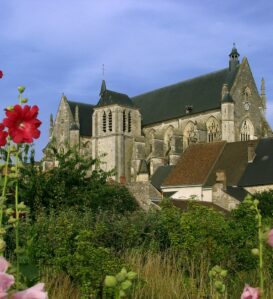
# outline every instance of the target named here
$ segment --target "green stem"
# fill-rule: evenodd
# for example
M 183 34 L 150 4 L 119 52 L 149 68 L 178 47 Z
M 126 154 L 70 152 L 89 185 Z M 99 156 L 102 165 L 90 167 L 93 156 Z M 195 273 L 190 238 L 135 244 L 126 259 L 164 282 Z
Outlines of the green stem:
M 7 185 L 8 179 L 8 168 L 10 156 L 11 148 L 10 144 L 8 144 L 7 155 L 6 161 L 5 164 L 5 172 L 4 183 L 2 191 L 0 206 L 0 228 L 2 228 L 3 208 L 4 204 L 4 200 L 6 196 Z
M 16 286 L 18 289 L 19 283 L 19 215 L 18 204 L 19 188 L 19 184 L 18 179 L 19 175 L 18 171 L 19 155 L 19 147 L 17 147 L 16 158 L 15 172 L 16 176 L 15 195 L 15 205 L 16 217 L 15 228 L 16 246 Z
M 259 210 L 257 208 L 258 216 L 258 230 L 259 248 L 259 268 L 260 284 L 261 296 L 262 296 L 264 288 L 264 284 L 263 267 L 263 241 L 262 224 L 262 218 Z

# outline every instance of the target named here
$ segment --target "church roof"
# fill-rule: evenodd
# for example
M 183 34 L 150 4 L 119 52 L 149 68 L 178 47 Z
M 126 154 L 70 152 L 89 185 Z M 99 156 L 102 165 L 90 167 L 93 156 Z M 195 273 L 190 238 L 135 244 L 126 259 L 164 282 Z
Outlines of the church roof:
M 248 186 L 269 185 L 273 185 L 273 138 L 266 138 L 264 139 L 260 139 L 255 151 L 256 155 L 252 163 L 248 163 L 248 164 L 244 173 L 238 184 L 240 186 L 246 187 Z
M 94 105 L 92 105 L 84 103 L 75 102 L 71 101 L 67 101 L 73 116 L 74 118 L 75 116 L 75 110 L 77 105 L 79 109 L 80 134 L 82 136 L 92 136 L 92 117 Z
M 190 114 L 194 114 L 220 108 L 221 100 L 221 93 L 223 84 L 226 83 L 229 85 L 229 89 L 231 88 L 239 68 L 239 65 L 234 71 L 230 71 L 228 68 L 224 69 L 175 84 L 136 96 L 132 98 L 135 104 L 140 110 L 142 116 L 143 126 L 184 116 L 189 114 L 189 110 L 185 106 L 192 107 Z
M 136 106 L 134 104 L 127 94 L 120 93 L 113 91 L 107 89 L 106 86 L 105 80 L 102 81 L 102 82 L 100 94 L 100 99 L 97 105 L 97 107 L 106 106 L 116 104 L 123 106 L 134 107 Z

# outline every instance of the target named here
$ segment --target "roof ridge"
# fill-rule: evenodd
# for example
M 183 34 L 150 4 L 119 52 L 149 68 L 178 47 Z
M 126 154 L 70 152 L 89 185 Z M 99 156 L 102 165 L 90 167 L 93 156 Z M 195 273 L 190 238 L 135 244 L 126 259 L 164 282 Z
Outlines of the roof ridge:
M 67 101 L 68 103 L 77 104 L 86 105 L 94 107 L 95 105 L 87 103 L 79 102 L 68 100 Z
M 132 97 L 132 99 L 136 98 L 140 96 L 147 95 L 156 91 L 164 90 L 164 89 L 172 87 L 185 83 L 207 77 L 221 72 L 229 70 L 229 68 L 224 68 L 219 70 L 210 72 L 202 75 L 200 75 L 196 77 L 192 77 L 192 78 L 181 81 L 168 85 L 167 85 L 163 87 L 154 89 L 150 91 L 142 93 L 138 95 Z

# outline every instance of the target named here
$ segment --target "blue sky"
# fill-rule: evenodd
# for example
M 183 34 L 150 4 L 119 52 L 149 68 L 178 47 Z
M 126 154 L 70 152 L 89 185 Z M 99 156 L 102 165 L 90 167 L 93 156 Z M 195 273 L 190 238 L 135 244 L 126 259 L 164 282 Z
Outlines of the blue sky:
M 24 84 L 27 88 L 25 94 L 30 100 L 29 105 L 37 104 L 40 108 L 40 118 L 43 122 L 41 138 L 35 142 L 37 160 L 42 157 L 42 150 L 48 140 L 49 114 L 56 115 L 62 92 L 71 100 L 96 104 L 102 79 L 102 64 L 106 65 L 104 78 L 109 89 L 125 93 L 131 96 L 206 73 L 227 67 L 228 63 L 228 56 L 234 41 L 242 57 L 247 56 L 259 90 L 261 77 L 265 78 L 268 103 L 267 118 L 273 126 L 273 45 L 272 41 L 273 31 L 273 1 L 239 1 L 193 0 L 189 1 L 177 0 L 23 0 L 0 0 L 0 68 L 4 73 L 4 77 L 0 81 L 0 91 L 1 111 L 8 105 L 16 103 L 17 97 L 17 86 Z

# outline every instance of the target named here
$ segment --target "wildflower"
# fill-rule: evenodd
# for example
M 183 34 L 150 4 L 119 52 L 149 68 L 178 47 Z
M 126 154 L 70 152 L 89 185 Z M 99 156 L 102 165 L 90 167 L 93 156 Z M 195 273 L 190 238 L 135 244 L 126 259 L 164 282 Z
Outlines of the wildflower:
M 3 120 L 3 124 L 8 128 L 8 133 L 12 139 L 16 143 L 33 143 L 33 138 L 35 139 L 39 138 L 40 134 L 38 128 L 41 124 L 41 121 L 37 119 L 39 109 L 36 105 L 32 107 L 26 105 L 23 107 L 19 105 L 15 105 L 12 111 L 6 109 L 6 116 L 8 117 Z
M 267 241 L 270 246 L 273 247 L 273 230 L 272 228 L 269 232 L 268 236 L 268 240 Z
M 241 299 L 259 299 L 260 297 L 260 293 L 259 288 L 253 288 L 248 285 L 245 285 L 243 292 L 241 296 Z
M 0 69 L 0 80 L 3 76 L 3 73 Z
M 4 299 L 7 298 L 7 291 L 14 282 L 14 278 L 13 276 L 6 273 L 7 267 L 8 269 L 9 264 L 4 257 L 1 256 L 0 259 L 0 299 Z
M 47 292 L 44 291 L 44 283 L 38 283 L 32 287 L 27 289 L 23 291 L 18 292 L 13 294 L 11 298 L 14 299 L 48 299 L 48 295 Z
M 0 125 L 0 146 L 4 146 L 7 142 L 6 137 L 7 139 L 8 134 L 5 130 L 4 132 L 4 128 L 5 128 L 3 124 L 1 122 Z

